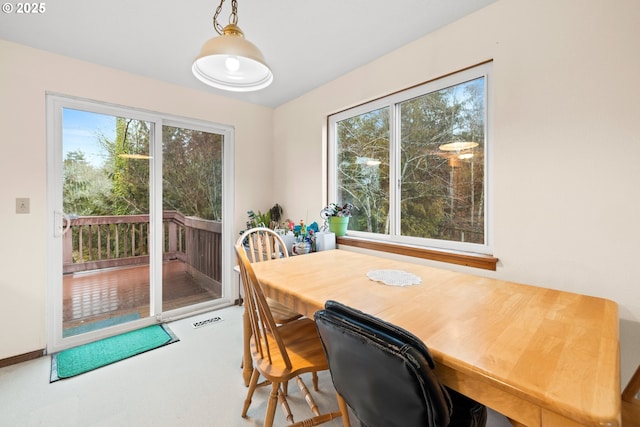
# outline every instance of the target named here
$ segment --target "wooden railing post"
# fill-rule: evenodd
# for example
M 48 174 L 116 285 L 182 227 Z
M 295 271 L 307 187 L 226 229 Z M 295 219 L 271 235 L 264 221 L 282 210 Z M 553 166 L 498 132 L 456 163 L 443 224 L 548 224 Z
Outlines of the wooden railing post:
M 70 228 L 63 236 L 63 264 L 69 264 L 73 263 L 73 230 Z
M 178 227 L 176 223 L 172 221 L 168 223 L 168 246 L 167 251 L 170 252 L 176 252 L 177 250 L 177 237 Z

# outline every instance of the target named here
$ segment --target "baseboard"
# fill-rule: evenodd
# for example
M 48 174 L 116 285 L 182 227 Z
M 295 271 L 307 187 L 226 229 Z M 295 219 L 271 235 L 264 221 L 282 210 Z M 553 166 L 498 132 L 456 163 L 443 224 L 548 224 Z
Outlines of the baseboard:
M 23 362 L 30 360 L 36 359 L 45 355 L 45 349 L 41 349 L 35 351 L 3 359 L 0 359 L 0 368 Z

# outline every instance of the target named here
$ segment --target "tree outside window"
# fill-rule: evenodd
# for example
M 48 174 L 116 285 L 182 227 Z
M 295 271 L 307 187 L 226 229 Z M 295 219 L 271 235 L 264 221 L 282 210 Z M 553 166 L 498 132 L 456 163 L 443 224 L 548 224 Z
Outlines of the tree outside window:
M 487 184 L 486 180 L 487 160 L 487 91 L 488 67 L 481 67 L 452 76 L 376 101 L 369 106 L 363 105 L 330 117 L 330 199 L 342 203 L 351 202 L 357 209 L 349 224 L 349 234 L 426 246 L 459 247 L 479 251 L 478 245 L 487 247 Z

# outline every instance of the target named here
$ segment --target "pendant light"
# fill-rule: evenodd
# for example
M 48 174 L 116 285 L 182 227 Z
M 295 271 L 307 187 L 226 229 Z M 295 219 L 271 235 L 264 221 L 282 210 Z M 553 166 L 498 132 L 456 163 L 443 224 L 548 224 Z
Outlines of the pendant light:
M 479 145 L 479 143 L 470 141 L 456 141 L 445 144 L 439 146 L 439 149 L 448 153 L 455 152 L 460 160 L 464 160 L 469 159 L 473 157 L 473 149 Z
M 221 0 L 213 18 L 213 27 L 219 35 L 205 42 L 199 55 L 195 60 L 192 66 L 192 71 L 196 78 L 206 84 L 219 89 L 237 92 L 246 92 L 262 89 L 270 85 L 273 80 L 273 75 L 260 50 L 252 43 L 245 39 L 244 34 L 238 26 L 237 5 L 237 0 L 232 0 L 232 11 L 228 25 L 223 28 L 218 22 L 218 18 L 225 0 Z

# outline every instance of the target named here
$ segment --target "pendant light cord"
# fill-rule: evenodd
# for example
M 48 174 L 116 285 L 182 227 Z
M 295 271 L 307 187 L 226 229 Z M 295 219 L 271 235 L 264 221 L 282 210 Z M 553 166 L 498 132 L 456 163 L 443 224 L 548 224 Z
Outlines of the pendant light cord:
M 213 17 L 213 24 L 214 28 L 218 34 L 222 35 L 224 28 L 218 22 L 218 17 L 222 10 L 222 7 L 225 1 L 226 0 L 222 0 L 217 8 Z M 238 20 L 237 11 L 237 0 L 231 0 L 232 8 L 232 12 L 229 19 L 229 24 L 237 25 Z

